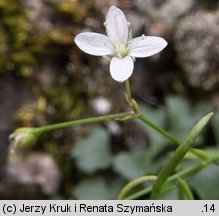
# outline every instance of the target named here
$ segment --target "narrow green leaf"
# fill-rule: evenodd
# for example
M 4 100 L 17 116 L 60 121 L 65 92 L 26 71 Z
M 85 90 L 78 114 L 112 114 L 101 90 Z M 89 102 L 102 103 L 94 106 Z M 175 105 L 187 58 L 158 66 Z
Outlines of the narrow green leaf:
M 151 196 L 151 199 L 155 199 L 158 195 L 163 185 L 169 176 L 172 174 L 179 163 L 184 157 L 185 155 L 189 150 L 194 141 L 213 115 L 213 113 L 209 113 L 200 120 L 193 128 L 185 140 L 176 150 L 173 157 L 167 164 L 160 172 L 158 175 L 158 177 L 154 184 Z
M 186 179 L 194 177 L 197 173 L 201 172 L 205 167 L 211 163 L 213 163 L 210 161 L 208 162 L 202 162 L 194 166 L 182 171 L 178 172 L 167 179 L 166 183 L 171 185 L 175 183 L 179 177 Z M 138 199 L 140 197 L 150 193 L 151 192 L 153 187 L 151 186 L 149 186 L 145 188 L 125 197 L 125 199 L 129 200 Z M 163 189 L 161 192 L 162 193 Z
M 216 139 L 217 144 L 219 147 L 219 135 L 218 131 L 219 125 L 219 112 L 218 110 L 215 114 L 214 118 L 212 120 L 212 124 L 214 135 Z

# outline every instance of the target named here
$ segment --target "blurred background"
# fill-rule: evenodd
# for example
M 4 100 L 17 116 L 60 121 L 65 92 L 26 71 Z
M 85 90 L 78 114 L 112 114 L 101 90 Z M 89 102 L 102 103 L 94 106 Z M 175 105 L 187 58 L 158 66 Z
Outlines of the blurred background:
M 109 74 L 109 64 L 105 59 L 88 55 L 79 50 L 73 42 L 75 35 L 83 31 L 92 31 L 106 34 L 103 25 L 105 15 L 110 5 L 116 5 L 122 9 L 131 25 L 134 37 L 144 34 L 163 37 L 168 41 L 168 45 L 161 53 L 149 58 L 139 59 L 135 62 L 135 70 L 130 80 L 134 98 L 139 102 L 143 113 L 150 119 L 167 130 L 180 140 L 183 140 L 194 124 L 199 118 L 212 110 L 216 113 L 202 136 L 195 142 L 197 148 L 219 150 L 219 0 L 69 0 L 0 0 L 0 167 L 0 199 L 115 199 L 122 188 L 127 182 L 142 175 L 156 174 L 169 158 L 169 153 L 175 149 L 174 145 L 148 127 L 137 122 L 118 122 L 110 121 L 97 124 L 70 128 L 45 135 L 33 146 L 16 155 L 16 160 L 8 160 L 9 134 L 18 127 L 36 127 L 76 119 L 126 111 L 128 107 L 124 97 L 124 85 L 114 81 Z M 196 199 L 219 199 L 219 165 L 211 165 L 189 182 Z M 165 199 L 177 199 L 177 190 L 175 189 L 161 198 Z M 195 162 L 186 160 L 182 166 L 187 167 Z

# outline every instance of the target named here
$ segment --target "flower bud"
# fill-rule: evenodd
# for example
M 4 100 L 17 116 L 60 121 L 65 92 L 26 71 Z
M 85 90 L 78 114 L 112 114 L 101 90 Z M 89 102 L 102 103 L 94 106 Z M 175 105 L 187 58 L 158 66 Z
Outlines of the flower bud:
M 16 147 L 19 145 L 19 147 L 24 148 L 25 148 L 35 143 L 37 140 L 39 136 L 39 135 L 36 130 L 36 128 L 18 128 L 9 136 L 10 144 L 10 151 L 13 152 L 14 152 Z

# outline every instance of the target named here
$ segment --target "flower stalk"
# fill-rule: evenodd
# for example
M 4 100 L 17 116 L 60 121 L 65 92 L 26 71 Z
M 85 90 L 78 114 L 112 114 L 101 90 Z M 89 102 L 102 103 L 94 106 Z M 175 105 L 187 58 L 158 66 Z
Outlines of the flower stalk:
M 125 96 L 127 102 L 132 109 L 134 113 L 135 113 L 137 117 L 141 114 L 140 113 L 139 107 L 136 101 L 132 98 L 130 84 L 128 78 L 125 82 L 125 87 L 126 91 Z
M 84 119 L 76 120 L 60 123 L 44 126 L 40 128 L 39 129 L 44 133 L 50 132 L 55 130 L 60 129 L 66 128 L 74 126 L 82 125 L 96 123 L 109 120 L 113 120 L 122 121 L 134 119 L 136 118 L 135 114 L 132 112 L 125 112 L 121 113 L 102 116 L 97 117 L 93 117 Z
M 74 126 L 96 123 L 109 120 L 125 121 L 128 120 L 135 119 L 136 117 L 135 113 L 131 112 L 124 112 L 122 113 L 114 114 L 96 117 L 86 118 L 84 119 L 76 120 L 65 122 L 54 124 L 33 128 L 20 128 L 16 130 L 11 134 L 9 138 L 11 142 L 11 151 L 13 152 L 17 146 L 21 147 L 25 147 L 24 148 L 33 144 L 44 134 L 47 133 L 60 129 L 62 129 Z

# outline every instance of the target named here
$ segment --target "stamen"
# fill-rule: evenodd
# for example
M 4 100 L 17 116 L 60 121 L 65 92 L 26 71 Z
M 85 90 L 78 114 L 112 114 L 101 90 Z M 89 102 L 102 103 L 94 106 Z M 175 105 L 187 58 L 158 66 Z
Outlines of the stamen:
M 116 43 L 115 46 L 115 55 L 119 57 L 121 57 L 121 58 L 126 56 L 128 51 L 127 52 L 127 48 L 125 44 L 121 43 Z

